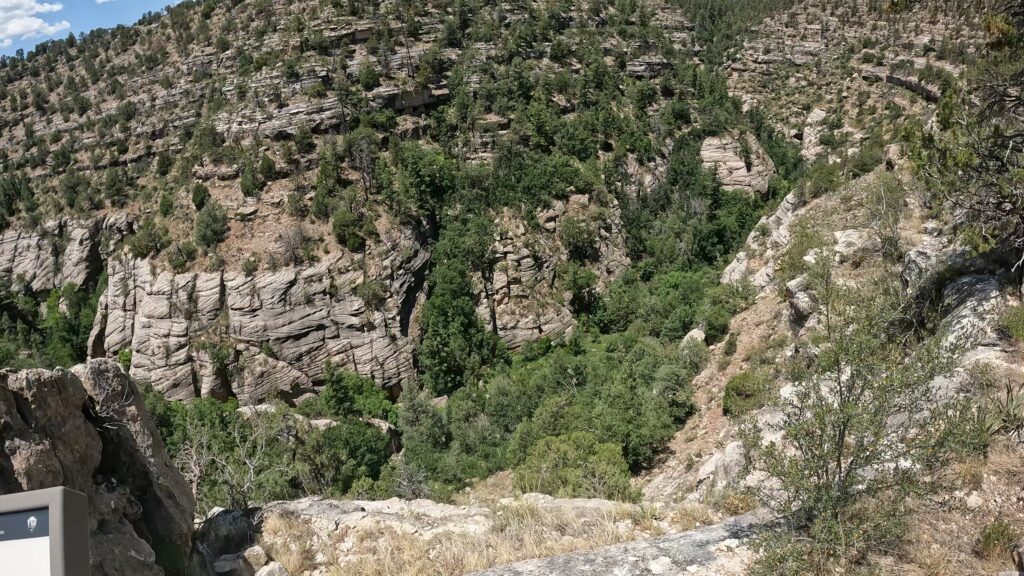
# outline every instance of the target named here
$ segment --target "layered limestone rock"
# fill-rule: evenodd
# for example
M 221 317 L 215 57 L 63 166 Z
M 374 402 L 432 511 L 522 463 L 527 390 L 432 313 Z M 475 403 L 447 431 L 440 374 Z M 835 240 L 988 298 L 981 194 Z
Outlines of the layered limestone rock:
M 826 118 L 826 112 L 819 108 L 815 108 L 808 115 L 803 127 L 801 143 L 801 156 L 807 161 L 813 161 L 824 152 L 824 148 L 819 141 L 824 131 L 823 124 Z
M 114 361 L 96 360 L 69 370 L 26 370 L 18 373 L 0 372 L 0 440 L 5 448 L 0 455 L 0 493 L 13 493 L 62 485 L 86 494 L 89 500 L 91 541 L 91 575 L 96 576 L 163 576 L 164 572 L 156 563 L 157 550 L 166 561 L 183 562 L 190 543 L 194 505 L 188 486 L 170 461 L 157 430 L 145 410 L 139 390 Z
M 130 373 L 147 381 L 170 399 L 237 397 L 246 406 L 274 397 L 290 401 L 315 391 L 327 363 L 371 377 L 381 386 L 398 386 L 414 375 L 415 311 L 424 298 L 424 281 L 430 255 L 411 229 L 381 225 L 380 236 L 362 256 L 341 251 L 323 257 L 319 262 L 260 271 L 250 275 L 238 270 L 175 273 L 162 269 L 156 261 L 132 258 L 119 244 L 134 229 L 129 217 L 118 215 L 100 219 L 54 221 L 38 232 L 11 229 L 0 235 L 0 279 L 7 279 L 17 289 L 41 292 L 67 285 L 87 285 L 106 267 L 108 279 L 87 344 L 90 358 L 114 357 L 123 351 L 131 351 Z M 509 212 L 498 219 L 492 278 L 476 282 L 480 317 L 514 348 L 541 337 L 560 337 L 576 326 L 567 295 L 561 287 L 557 270 L 569 257 L 558 236 L 559 222 L 566 218 L 594 221 L 597 234 L 595 259 L 586 265 L 596 273 L 600 290 L 628 265 L 617 206 L 596 207 L 587 196 L 577 195 L 537 213 L 542 229 L 532 230 Z
M 492 279 L 478 283 L 478 315 L 513 349 L 543 337 L 556 338 L 571 332 L 576 323 L 569 305 L 570 297 L 560 286 L 558 268 L 570 259 L 559 237 L 560 224 L 567 219 L 597 223 L 596 259 L 586 264 L 597 276 L 596 290 L 601 290 L 629 265 L 618 207 L 614 200 L 610 207 L 598 207 L 585 195 L 574 195 L 564 202 L 555 200 L 550 208 L 537 211 L 540 231 L 530 230 L 525 222 L 508 210 L 496 222 L 495 242 L 492 247 Z
M 131 221 L 121 215 L 87 220 L 64 219 L 48 222 L 37 231 L 22 230 L 13 228 L 0 233 L 0 280 L 6 281 L 19 290 L 25 289 L 35 292 L 43 292 L 69 285 L 82 286 L 97 277 L 101 270 L 104 246 L 114 244 L 132 231 Z
M 101 298 L 89 347 L 91 356 L 113 356 L 122 350 L 131 350 L 131 372 L 134 377 L 151 381 L 156 389 L 172 399 L 237 396 L 242 404 L 252 404 L 274 395 L 289 401 L 313 390 L 328 362 L 339 368 L 370 376 L 381 386 L 398 385 L 413 375 L 412 340 L 408 332 L 412 307 L 421 289 L 429 255 L 409 230 L 396 229 L 387 234 L 363 256 L 334 253 L 311 265 L 260 271 L 248 276 L 240 271 L 177 274 L 157 269 L 152 262 L 121 256 L 108 261 L 108 289 Z M 360 285 L 369 282 L 383 294 L 369 303 L 360 296 Z
M 962 69 L 962 58 L 947 56 L 931 47 L 954 43 L 971 53 L 985 44 L 977 13 L 950 5 L 918 3 L 897 14 L 867 9 L 863 3 L 837 3 L 824 0 L 804 0 L 768 16 L 744 40 L 743 47 L 734 55 L 727 68 L 730 92 L 741 99 L 745 109 L 762 108 L 781 133 L 791 135 L 793 144 L 801 146 L 803 159 L 811 161 L 826 155 L 821 139 L 828 131 L 854 147 L 862 137 L 861 128 L 885 121 L 880 111 L 894 105 L 912 114 L 941 96 L 941 90 L 920 79 L 934 76 L 935 68 L 959 75 Z M 892 41 L 878 47 L 876 38 L 887 37 Z M 844 151 L 835 150 L 837 160 Z
M 773 162 L 752 134 L 713 136 L 704 140 L 699 154 L 705 168 L 714 171 L 724 189 L 745 191 L 754 194 L 762 194 L 766 192 L 770 181 L 775 175 L 775 167 Z

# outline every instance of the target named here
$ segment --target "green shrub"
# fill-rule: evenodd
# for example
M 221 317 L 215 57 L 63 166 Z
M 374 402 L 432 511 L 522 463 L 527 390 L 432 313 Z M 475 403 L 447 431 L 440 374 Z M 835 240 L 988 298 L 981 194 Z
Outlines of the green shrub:
M 170 244 L 170 235 L 166 226 L 159 224 L 151 217 L 145 217 L 136 230 L 134 235 L 127 240 L 129 251 L 137 258 L 145 258 L 158 254 Z
M 175 207 L 174 198 L 173 194 L 166 192 L 161 195 L 158 208 L 161 216 L 166 217 L 170 216 L 173 212 Z
M 194 236 L 197 243 L 204 248 L 210 249 L 223 241 L 229 232 L 227 216 L 217 201 L 210 199 L 198 213 L 195 222 Z
M 365 247 L 366 241 L 361 232 L 362 225 L 359 216 L 346 209 L 340 208 L 334 211 L 332 219 L 332 231 L 339 244 L 346 247 L 350 252 L 361 252 Z
M 1024 341 L 1024 306 L 1014 306 L 1009 308 L 1005 311 L 1000 319 L 1000 329 L 1019 343 Z
M 726 384 L 723 401 L 723 413 L 727 416 L 741 416 L 751 411 L 763 407 L 767 402 L 768 387 L 763 375 L 755 372 L 746 371 L 735 375 Z
M 296 473 L 306 493 L 337 497 L 343 497 L 359 479 L 371 480 L 377 478 L 388 459 L 387 436 L 372 425 L 352 418 L 343 418 L 324 431 L 309 430 L 301 440 L 296 452 Z
M 117 356 L 117 360 L 120 365 L 125 372 L 129 372 L 131 366 L 132 356 L 132 348 L 126 348 L 118 351 Z
M 791 229 L 791 239 L 778 261 L 775 274 L 781 287 L 809 270 L 809 266 L 804 258 L 810 251 L 824 247 L 826 243 L 821 234 L 811 225 L 799 220 Z
M 506 350 L 497 335 L 482 326 L 477 315 L 473 288 L 468 267 L 464 262 L 456 260 L 438 265 L 429 277 L 430 296 L 423 308 L 421 319 L 422 341 L 416 352 L 416 359 L 429 389 L 437 395 L 450 393 L 467 383 L 475 383 L 491 364 L 506 359 Z
M 560 497 L 585 497 L 632 501 L 636 499 L 637 494 L 630 481 L 629 469 L 622 457 L 619 446 L 612 443 L 601 443 L 592 435 L 586 432 L 576 432 L 568 435 L 543 438 L 531 450 L 525 462 L 515 470 L 515 484 L 519 490 L 545 493 Z
M 365 91 L 370 91 L 379 86 L 380 84 L 380 74 L 372 62 L 366 62 L 360 66 L 358 73 L 358 81 L 361 88 Z
M 569 307 L 577 315 L 591 312 L 597 304 L 597 295 L 595 288 L 598 278 L 596 273 L 589 269 L 581 266 L 574 262 L 570 262 L 560 268 L 560 273 L 566 291 L 570 293 Z
M 327 415 L 333 417 L 355 416 L 376 418 L 392 422 L 396 421 L 397 415 L 396 410 L 387 393 L 370 379 L 354 373 L 340 370 L 329 363 L 325 368 L 324 384 L 319 400 Z
M 982 530 L 974 546 L 974 553 L 980 557 L 990 560 L 1004 560 L 1009 558 L 1011 553 L 1021 537 L 1020 531 L 1010 522 L 1001 518 L 997 518 L 988 523 Z
M 178 272 L 182 271 L 197 257 L 198 253 L 197 247 L 190 241 L 185 241 L 172 245 L 168 251 L 167 256 L 168 265 L 174 270 Z
M 210 193 L 208 188 L 204 185 L 197 182 L 192 186 L 191 198 L 193 205 L 197 211 L 203 209 L 210 198 Z
M 724 345 L 723 352 L 724 357 L 730 358 L 736 353 L 737 349 L 737 343 L 738 339 L 735 333 L 729 333 Z
M 580 218 L 571 217 L 565 219 L 560 223 L 558 235 L 563 245 L 566 249 L 570 259 L 579 262 L 585 262 L 594 260 L 598 257 L 597 230 L 590 222 Z

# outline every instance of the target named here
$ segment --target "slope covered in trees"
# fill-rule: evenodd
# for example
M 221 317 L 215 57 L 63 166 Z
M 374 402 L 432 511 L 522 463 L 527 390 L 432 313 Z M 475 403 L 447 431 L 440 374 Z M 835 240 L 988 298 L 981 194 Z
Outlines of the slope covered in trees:
M 843 410 L 834 411 L 831 395 L 807 388 L 782 426 L 804 449 L 783 453 L 750 439 L 751 466 L 779 480 L 792 522 L 762 569 L 798 573 L 823 569 L 822 558 L 849 560 L 873 544 L 893 542 L 858 514 L 864 506 L 893 504 L 884 482 L 906 480 L 907 469 L 875 474 L 895 459 L 929 470 L 949 461 L 948 436 L 882 455 L 845 449 L 845 434 L 884 437 L 888 419 L 906 403 L 916 410 L 929 398 L 923 384 L 949 367 L 926 362 L 934 336 L 891 281 L 877 284 L 875 309 L 850 304 L 865 296 L 834 294 L 828 271 L 818 270 L 833 230 L 779 226 L 778 214 L 838 194 L 898 159 L 887 145 L 903 139 L 935 194 L 936 218 L 945 200 L 972 213 L 964 235 L 982 251 L 1020 249 L 1017 112 L 1020 24 L 1013 10 L 987 19 L 990 46 L 942 44 L 896 35 L 912 5 L 867 2 L 854 12 L 886 24 L 883 40 L 852 32 L 838 45 L 826 42 L 843 7 L 829 2 L 792 12 L 795 2 L 476 2 L 205 1 L 181 3 L 132 26 L 44 44 L 26 56 L 0 59 L 0 234 L 12 246 L 35 233 L 58 252 L 71 244 L 68 221 L 101 219 L 100 261 L 83 282 L 48 287 L 0 269 L 0 365 L 14 367 L 70 365 L 98 352 L 142 375 L 140 355 L 160 356 L 148 347 L 104 349 L 105 333 L 154 320 L 110 305 L 131 275 L 108 282 L 102 268 L 158 270 L 139 306 L 188 325 L 182 346 L 189 403 L 168 401 L 166 382 L 150 381 L 146 404 L 201 506 L 238 507 L 307 495 L 445 499 L 502 471 L 511 471 L 513 490 L 630 501 L 641 497 L 636 478 L 662 463 L 673 436 L 699 413 L 736 421 L 767 406 L 783 378 L 814 382 L 835 373 Z M 351 336 L 329 354 L 310 352 L 329 337 L 255 338 L 245 330 L 274 322 L 232 323 L 231 313 L 248 312 L 286 275 L 288 311 L 331 310 L 333 326 L 348 323 Z M 771 357 L 738 352 L 733 315 L 779 294 L 803 306 L 791 339 Z M 904 253 L 898 214 L 910 201 L 886 187 L 871 207 L 881 257 L 859 273 L 892 271 Z M 356 342 L 394 346 L 407 355 L 412 375 L 390 380 L 349 360 Z M 738 251 L 778 243 L 759 275 L 722 273 Z M 694 392 L 694 378 L 746 362 L 724 382 L 722 409 Z M 198 278 L 215 278 L 220 308 L 176 307 L 178 290 L 197 300 Z M 531 320 L 553 307 L 568 311 L 560 330 L 545 333 L 545 321 L 509 325 L 510 314 Z M 835 332 L 801 332 L 813 305 L 836 317 Z M 817 25 L 781 57 L 765 39 Z M 305 387 L 254 397 L 252 381 L 302 381 Z M 407 277 L 381 264 L 380 252 L 418 265 Z M 768 98 L 759 89 L 791 82 L 808 92 Z M 732 511 L 748 510 L 754 491 L 733 487 Z M 920 121 L 938 97 L 937 129 Z M 903 513 L 902 501 L 885 509 L 887 521 Z M 810 429 L 801 420 L 809 411 L 822 426 Z M 820 472 L 817 484 L 801 479 L 805 470 Z M 106 224 L 124 216 L 123 234 Z M 846 529 L 864 538 L 848 546 Z M 748 174 L 768 174 L 763 187 Z

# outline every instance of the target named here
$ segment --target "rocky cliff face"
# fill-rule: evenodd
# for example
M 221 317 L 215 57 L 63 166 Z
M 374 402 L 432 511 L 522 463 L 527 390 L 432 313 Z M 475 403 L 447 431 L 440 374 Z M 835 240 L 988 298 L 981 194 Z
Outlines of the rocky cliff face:
M 1024 372 L 1013 356 L 1015 346 L 997 331 L 1001 316 L 1008 306 L 1019 305 L 1019 293 L 1012 288 L 1003 268 L 969 257 L 968 251 L 958 245 L 948 224 L 928 219 L 920 198 L 911 193 L 901 208 L 900 241 L 905 251 L 902 262 L 895 265 L 884 262 L 876 231 L 871 227 L 868 197 L 883 179 L 906 179 L 910 176 L 898 167 L 890 173 L 881 168 L 851 182 L 836 193 L 806 201 L 797 193 L 790 194 L 773 214 L 761 221 L 720 279 L 724 284 L 750 283 L 758 294 L 752 306 L 733 317 L 730 331 L 738 336 L 736 353 L 726 356 L 721 345 L 712 347 L 712 360 L 694 382 L 698 404 L 704 407 L 671 442 L 671 456 L 651 473 L 644 486 L 644 499 L 664 503 L 701 499 L 720 490 L 757 487 L 760 478 L 744 474 L 745 450 L 739 436 L 741 421 L 722 416 L 722 396 L 727 381 L 739 372 L 754 369 L 752 357 L 762 356 L 781 361 L 807 343 L 806 334 L 819 323 L 817 297 L 809 287 L 808 274 L 781 278 L 784 256 L 810 264 L 826 262 L 840 282 L 856 286 L 874 274 L 898 274 L 906 292 L 922 303 L 934 299 L 936 328 L 956 361 L 955 371 L 930 383 L 937 403 L 971 391 L 971 374 L 983 372 L 1018 382 Z M 781 411 L 768 407 L 751 412 L 741 420 L 757 425 L 767 438 L 780 438 Z M 797 227 L 819 233 L 820 243 L 810 247 L 797 241 Z M 802 383 L 781 382 L 772 393 L 784 398 Z M 913 190 L 912 184 L 903 180 L 901 185 Z
M 123 350 L 132 350 L 131 372 L 135 377 L 152 381 L 157 389 L 172 399 L 236 396 L 245 405 L 276 395 L 288 400 L 313 391 L 327 363 L 369 376 L 384 386 L 399 384 L 413 374 L 409 328 L 413 307 L 422 286 L 429 254 L 410 230 L 395 228 L 361 256 L 349 253 L 328 255 L 314 264 L 254 272 L 228 271 L 177 274 L 157 269 L 152 262 L 122 255 L 109 261 L 107 292 L 102 296 L 88 350 L 93 357 L 112 356 Z
M 188 486 L 171 463 L 155 427 L 144 408 L 138 389 L 114 361 L 97 360 L 66 370 L 28 370 L 16 373 L 0 372 L 0 440 L 5 448 L 0 455 L 0 493 L 13 493 L 63 485 L 86 494 L 89 500 L 91 541 L 91 575 L 96 576 L 163 576 L 166 572 L 157 564 L 182 566 L 190 544 L 194 505 Z
M 719 136 L 708 138 L 703 142 L 700 152 L 701 159 L 706 170 L 713 171 L 724 189 L 745 191 L 754 194 L 763 194 L 767 192 L 769 183 L 776 173 L 774 163 L 761 147 L 756 138 L 749 134 Z
M 730 92 L 742 98 L 746 108 L 759 106 L 767 110 L 783 131 L 802 147 L 804 159 L 814 160 L 827 152 L 820 139 L 826 133 L 836 143 L 833 153 L 837 158 L 856 150 L 865 136 L 878 127 L 876 119 L 886 109 L 918 114 L 941 95 L 940 83 L 931 78 L 947 73 L 958 76 L 964 59 L 985 43 L 977 19 L 982 11 L 966 10 L 949 3 L 919 3 L 904 11 L 878 11 L 863 2 L 837 2 L 833 0 L 805 0 L 764 20 L 728 65 Z
M 86 221 L 67 218 L 50 222 L 37 231 L 10 229 L 0 233 L 0 278 L 7 279 L 16 290 L 26 289 L 35 292 L 42 292 L 61 287 L 66 284 L 83 285 L 98 276 L 103 266 L 102 257 L 110 255 L 110 247 L 132 231 L 132 224 L 125 215 L 115 215 Z
M 542 337 L 557 338 L 570 332 L 576 325 L 569 304 L 570 296 L 559 288 L 558 267 L 569 260 L 566 248 L 558 237 L 559 224 L 569 219 L 602 222 L 597 232 L 596 258 L 589 268 L 597 274 L 597 289 L 601 290 L 624 270 L 630 261 L 625 253 L 624 235 L 616 203 L 607 208 L 599 207 L 587 195 L 574 195 L 564 202 L 556 200 L 550 208 L 538 211 L 539 231 L 531 230 L 523 220 L 506 210 L 496 222 L 496 238 L 492 249 L 494 254 L 493 279 L 478 283 L 478 314 L 513 350 Z M 599 212 L 601 217 L 594 217 L 594 212 Z
M 416 312 L 424 297 L 430 254 L 426 244 L 411 229 L 381 222 L 379 240 L 371 242 L 363 255 L 339 250 L 323 256 L 319 261 L 247 273 L 234 269 L 175 273 L 153 260 L 133 258 L 119 243 L 134 230 L 132 221 L 123 215 L 83 221 L 68 220 L 49 223 L 40 233 L 11 229 L 0 235 L 0 277 L 19 287 L 42 293 L 68 284 L 84 286 L 106 269 L 107 287 L 100 300 L 87 351 L 92 358 L 116 357 L 123 351 L 131 351 L 130 375 L 149 382 L 170 399 L 237 397 L 242 404 L 255 404 L 274 396 L 290 402 L 317 390 L 326 363 L 373 378 L 382 387 L 399 387 L 415 375 L 412 352 L 416 341 Z M 558 236 L 559 222 L 569 217 L 598 221 L 596 259 L 588 265 L 597 275 L 600 290 L 628 265 L 617 206 L 597 207 L 588 196 L 578 195 L 538 212 L 539 230 L 529 229 L 523 220 L 507 212 L 496 220 L 493 277 L 476 283 L 480 318 L 514 348 L 542 337 L 556 338 L 571 332 L 576 323 L 557 277 L 558 267 L 569 258 Z

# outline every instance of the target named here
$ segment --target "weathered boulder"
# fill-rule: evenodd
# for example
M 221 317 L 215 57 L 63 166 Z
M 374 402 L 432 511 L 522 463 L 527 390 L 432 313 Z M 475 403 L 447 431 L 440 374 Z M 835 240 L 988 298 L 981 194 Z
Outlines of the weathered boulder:
M 748 266 L 749 258 L 745 250 L 737 253 L 732 262 L 724 269 L 720 279 L 720 283 L 730 285 L 737 285 L 748 277 Z
M 691 496 L 705 493 L 709 490 L 725 487 L 736 483 L 746 463 L 746 453 L 742 441 L 734 441 L 712 454 L 700 467 L 696 475 L 697 489 Z
M 357 538 L 358 534 L 385 525 L 426 539 L 440 533 L 463 534 L 482 534 L 492 526 L 487 510 L 470 506 L 457 506 L 425 500 L 404 500 L 396 498 L 380 501 L 342 501 L 325 499 L 320 497 L 307 497 L 300 500 L 270 503 L 263 508 L 264 539 L 270 538 L 267 528 L 277 518 L 291 519 L 307 526 L 314 537 L 326 541 L 333 537 Z M 286 533 L 276 537 L 289 537 Z
M 254 545 L 244 551 L 243 556 L 252 568 L 257 569 L 257 570 L 267 564 L 268 560 L 267 552 L 260 546 Z
M 848 230 L 837 231 L 834 233 L 835 243 L 834 249 L 836 261 L 840 263 L 856 262 L 870 252 L 874 250 L 878 249 L 878 240 L 871 230 L 867 229 L 852 229 Z
M 154 425 L 143 407 L 141 394 L 114 361 L 98 360 L 67 370 L 27 370 L 19 372 L 0 372 L 0 441 L 5 449 L 0 454 L 0 494 L 63 486 L 85 493 L 89 498 L 92 576 L 163 576 L 164 572 L 156 563 L 158 549 L 164 562 L 183 562 L 190 544 L 194 503 L 185 482 L 171 463 Z
M 276 562 L 272 562 L 256 572 L 256 576 L 289 576 L 289 574 L 282 564 Z
M 790 227 L 803 205 L 803 199 L 794 191 L 787 195 L 773 214 L 763 217 L 747 237 L 744 251 L 740 252 L 727 267 L 720 280 L 722 283 L 736 285 L 748 277 L 755 288 L 762 289 L 773 281 L 775 268 L 774 260 L 788 245 L 790 238 Z M 755 257 L 762 264 L 751 274 L 751 262 Z
M 808 276 L 804 274 L 786 284 L 786 296 L 789 307 L 789 317 L 791 322 L 796 325 L 801 325 L 814 313 L 817 308 L 817 304 L 808 289 L 809 283 Z
M 756 138 L 750 134 L 717 136 L 705 139 L 700 150 L 700 157 L 706 169 L 715 171 L 723 188 L 729 190 L 739 190 L 759 194 L 765 193 L 771 180 L 775 174 L 775 167 L 773 161 L 761 147 Z
M 905 255 L 901 275 L 903 286 L 910 293 L 922 293 L 933 289 L 942 275 L 965 270 L 971 264 L 968 250 L 948 242 L 944 237 L 928 235 L 924 240 Z
M 697 343 L 704 344 L 706 341 L 706 335 L 705 331 L 699 328 L 695 328 L 685 335 L 680 343 L 681 348 L 692 343 Z
M 950 283 L 942 291 L 942 309 L 947 311 L 939 327 L 944 331 L 945 344 L 950 345 L 975 347 L 980 346 L 998 346 L 998 336 L 996 332 L 999 317 L 1007 303 L 1002 293 L 998 278 L 989 275 L 971 274 L 959 278 Z

